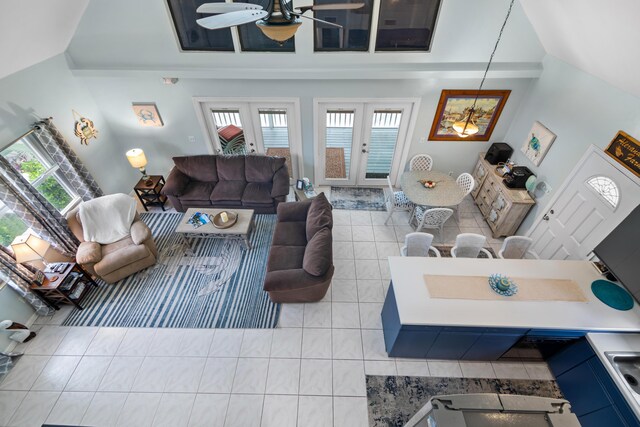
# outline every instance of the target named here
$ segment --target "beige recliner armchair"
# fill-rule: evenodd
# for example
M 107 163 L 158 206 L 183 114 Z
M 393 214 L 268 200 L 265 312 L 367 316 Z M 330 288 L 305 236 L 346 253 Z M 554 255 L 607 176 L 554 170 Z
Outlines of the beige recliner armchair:
M 69 228 L 81 243 L 76 254 L 76 261 L 92 275 L 96 275 L 108 283 L 114 283 L 136 272 L 155 264 L 157 257 L 157 249 L 150 230 L 140 219 L 137 213 L 130 229 L 130 236 L 109 244 L 104 245 L 94 242 L 84 242 L 82 225 L 77 214 L 79 209 L 77 207 L 67 213 L 66 217 Z

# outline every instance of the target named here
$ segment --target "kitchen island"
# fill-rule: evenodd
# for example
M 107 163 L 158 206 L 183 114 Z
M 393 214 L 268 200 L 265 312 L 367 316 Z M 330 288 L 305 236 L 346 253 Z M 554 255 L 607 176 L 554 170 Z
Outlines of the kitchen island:
M 585 261 L 476 259 L 449 258 L 389 257 L 391 282 L 382 311 L 382 319 L 386 350 L 390 357 L 477 360 L 497 360 L 525 336 L 578 339 L 590 332 L 640 332 L 640 309 L 637 304 L 630 311 L 620 311 L 610 308 L 597 299 L 590 290 L 591 282 L 603 278 L 590 263 Z M 489 300 L 467 299 L 432 298 L 425 283 L 425 275 L 452 276 L 487 277 L 495 272 L 515 278 L 573 280 L 581 290 L 585 301 L 524 301 L 501 297 Z

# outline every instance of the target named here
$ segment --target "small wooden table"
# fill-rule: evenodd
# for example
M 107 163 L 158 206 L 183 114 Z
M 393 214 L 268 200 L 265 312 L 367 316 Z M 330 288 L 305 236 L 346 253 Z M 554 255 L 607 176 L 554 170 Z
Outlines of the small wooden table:
M 229 209 L 201 208 L 188 208 L 174 232 L 181 234 L 185 239 L 190 238 L 213 238 L 237 240 L 243 243 L 244 248 L 248 250 L 251 249 L 249 238 L 252 231 L 255 227 L 254 218 L 254 210 L 250 209 Z M 198 212 L 209 215 L 212 218 L 219 213 L 224 211 L 238 213 L 238 220 L 234 225 L 225 229 L 216 228 L 212 223 L 208 223 L 196 228 L 187 222 L 194 213 Z
M 74 262 L 68 263 L 56 263 L 66 265 L 66 269 L 60 273 L 44 271 L 45 279 L 41 287 L 35 284 L 31 285 L 31 289 L 46 299 L 55 309 L 59 309 L 58 303 L 69 303 L 81 310 L 84 308 L 80 305 L 81 300 L 86 296 L 91 286 L 97 287 L 97 283 L 91 278 L 90 274 L 83 269 L 80 265 Z
M 160 193 L 165 184 L 165 178 L 161 175 L 150 175 L 149 181 L 141 179 L 138 182 L 134 187 L 134 190 L 146 212 L 149 206 L 160 206 L 164 212 L 165 209 L 164 205 L 167 199 L 168 198 Z

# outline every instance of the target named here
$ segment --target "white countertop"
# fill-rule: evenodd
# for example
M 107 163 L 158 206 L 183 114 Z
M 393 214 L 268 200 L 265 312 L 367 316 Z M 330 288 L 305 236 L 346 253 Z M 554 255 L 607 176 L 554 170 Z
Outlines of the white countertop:
M 637 303 L 630 311 L 621 311 L 608 307 L 593 295 L 590 289 L 592 281 L 602 278 L 588 261 L 522 260 L 447 258 L 401 257 L 389 257 L 390 271 L 401 323 L 405 325 L 528 328 L 625 332 L 640 332 L 640 308 Z M 488 275 L 493 273 L 500 273 L 515 277 L 573 279 L 582 289 L 589 302 L 541 301 L 477 300 L 431 298 L 423 278 L 424 274 L 471 276 Z
M 626 334 L 604 333 L 590 333 L 586 336 L 589 342 L 611 377 L 618 387 L 636 416 L 640 419 L 640 405 L 626 385 L 623 379 L 618 375 L 613 366 L 607 358 L 604 352 L 640 352 L 640 334 Z

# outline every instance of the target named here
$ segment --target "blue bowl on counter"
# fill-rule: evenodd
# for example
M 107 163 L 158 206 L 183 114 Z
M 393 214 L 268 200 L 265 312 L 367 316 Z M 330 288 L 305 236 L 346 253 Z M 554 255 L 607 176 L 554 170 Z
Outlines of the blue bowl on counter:
M 511 279 L 504 275 L 500 274 L 491 274 L 488 280 L 489 284 L 494 291 L 499 294 L 505 296 L 511 296 L 517 293 L 518 288 L 516 284 Z

